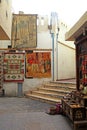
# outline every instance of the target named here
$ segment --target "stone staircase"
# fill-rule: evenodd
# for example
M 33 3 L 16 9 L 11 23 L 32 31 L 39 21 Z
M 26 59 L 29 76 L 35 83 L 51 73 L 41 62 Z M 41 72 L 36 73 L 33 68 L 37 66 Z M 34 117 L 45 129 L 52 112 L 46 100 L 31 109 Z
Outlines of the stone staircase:
M 41 101 L 50 103 L 55 104 L 59 102 L 61 102 L 61 98 L 65 96 L 67 94 L 76 89 L 76 84 L 74 83 L 68 82 L 70 83 L 66 82 L 60 82 L 54 81 L 56 82 L 49 81 L 51 82 L 46 82 L 41 85 L 43 86 L 38 87 L 33 90 L 28 91 L 25 95 L 26 97 L 31 98 L 35 100 L 40 100 Z

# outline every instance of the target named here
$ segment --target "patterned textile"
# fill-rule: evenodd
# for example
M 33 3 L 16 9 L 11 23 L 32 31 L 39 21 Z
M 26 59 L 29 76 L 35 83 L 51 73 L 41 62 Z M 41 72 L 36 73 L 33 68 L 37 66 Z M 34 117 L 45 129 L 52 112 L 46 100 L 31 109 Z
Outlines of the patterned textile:
M 49 52 L 36 52 L 32 53 L 26 53 L 26 78 L 33 77 L 38 78 L 51 77 L 51 53 Z
M 0 52 L 0 91 L 3 87 L 3 53 Z
M 9 82 L 23 82 L 24 80 L 24 53 L 12 53 L 8 52 L 10 53 L 4 53 L 4 81 Z
M 12 48 L 23 48 L 32 47 L 36 47 L 37 45 L 37 15 L 33 15 L 19 14 L 15 14 L 13 15 L 12 28 Z

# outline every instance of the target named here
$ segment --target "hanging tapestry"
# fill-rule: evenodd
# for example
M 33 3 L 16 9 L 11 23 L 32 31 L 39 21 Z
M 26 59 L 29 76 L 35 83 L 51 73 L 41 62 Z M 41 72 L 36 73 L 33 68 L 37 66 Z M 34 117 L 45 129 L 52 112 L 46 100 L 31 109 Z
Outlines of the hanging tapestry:
M 37 78 L 46 78 L 51 77 L 51 53 L 49 52 L 34 52 L 32 53 L 26 53 L 26 78 L 32 77 Z
M 3 87 L 3 54 L 4 53 L 0 52 L 0 91 Z
M 9 82 L 23 82 L 24 80 L 24 53 L 12 53 L 8 52 L 10 53 L 4 53 L 4 71 L 3 69 L 4 73 L 4 81 Z
M 37 15 L 35 14 L 30 15 L 22 14 L 13 14 L 12 27 L 12 48 L 23 48 L 36 47 L 37 43 Z

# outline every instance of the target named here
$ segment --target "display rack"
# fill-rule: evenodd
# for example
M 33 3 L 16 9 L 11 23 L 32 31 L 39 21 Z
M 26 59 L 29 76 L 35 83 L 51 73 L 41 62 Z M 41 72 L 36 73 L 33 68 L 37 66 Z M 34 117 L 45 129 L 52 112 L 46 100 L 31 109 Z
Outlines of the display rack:
M 87 130 L 87 32 L 86 30 L 85 35 L 82 34 L 75 39 L 76 53 L 76 91 L 72 91 L 67 97 L 67 95 L 61 100 L 62 104 L 62 109 L 64 114 L 69 117 L 69 119 L 73 122 L 74 128 L 74 130 Z

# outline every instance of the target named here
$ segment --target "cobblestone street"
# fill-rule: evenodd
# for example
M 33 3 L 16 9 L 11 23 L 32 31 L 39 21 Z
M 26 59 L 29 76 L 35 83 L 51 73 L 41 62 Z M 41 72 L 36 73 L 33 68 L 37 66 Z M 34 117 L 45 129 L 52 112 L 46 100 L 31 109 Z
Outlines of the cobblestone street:
M 5 98 L 0 98 L 0 130 L 72 130 L 72 124 L 68 122 L 67 118 L 61 115 L 49 115 L 45 113 L 52 105 L 50 104 L 44 103 L 37 101 L 26 98 L 21 98 L 13 97 L 7 98 L 9 97 L 3 97 Z

